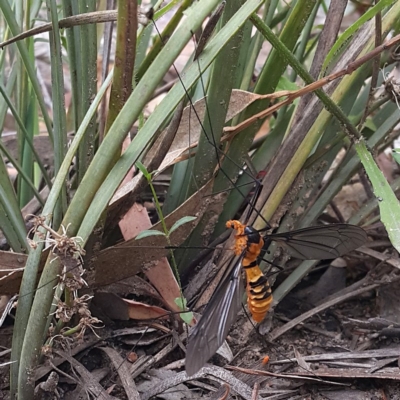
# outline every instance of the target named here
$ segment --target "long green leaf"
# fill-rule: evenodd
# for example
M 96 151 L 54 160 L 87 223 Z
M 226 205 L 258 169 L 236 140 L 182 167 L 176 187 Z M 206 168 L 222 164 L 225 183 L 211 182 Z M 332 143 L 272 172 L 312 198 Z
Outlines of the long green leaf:
M 58 29 L 52 29 L 49 33 L 50 48 L 51 56 L 51 75 L 52 89 L 53 111 L 54 143 L 54 164 L 55 174 L 57 174 L 60 168 L 65 156 L 67 144 L 67 132 L 64 93 L 64 81 L 62 59 L 61 44 L 60 33 Z M 56 208 L 53 213 L 53 228 L 58 229 L 63 216 L 66 210 L 67 204 L 67 197 L 66 188 L 64 187 L 61 194 Z M 56 1 L 52 0 L 47 0 L 48 15 L 52 22 L 53 26 L 58 26 L 58 13 Z
M 400 206 L 399 201 L 393 191 L 386 179 L 373 158 L 367 149 L 364 141 L 360 140 L 355 146 L 358 155 L 372 184 L 374 191 L 374 193 L 379 203 L 379 205 L 381 220 L 387 231 L 392 244 L 400 253 Z

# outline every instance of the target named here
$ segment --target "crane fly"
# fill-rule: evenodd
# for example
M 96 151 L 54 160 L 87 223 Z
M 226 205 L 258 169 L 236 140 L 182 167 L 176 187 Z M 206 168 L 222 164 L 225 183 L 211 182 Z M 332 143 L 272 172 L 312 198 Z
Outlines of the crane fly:
M 263 249 L 268 247 L 273 240 L 284 247 L 291 256 L 304 260 L 323 259 L 334 259 L 360 247 L 367 241 L 367 235 L 362 228 L 347 224 L 336 224 L 306 228 L 284 233 L 261 235 L 259 231 L 236 220 L 226 222 L 227 227 L 236 230 L 234 251 L 235 255 L 239 256 L 228 270 L 227 274 L 215 291 L 201 318 L 192 331 L 188 339 L 186 358 L 186 372 L 190 376 L 198 372 L 215 353 L 223 343 L 233 322 L 241 306 L 243 291 L 243 285 L 241 281 L 241 269 L 245 271 L 246 281 L 246 290 L 248 307 L 254 321 L 261 322 L 270 308 L 273 299 L 270 285 L 267 278 L 259 267 L 260 255 Z
M 360 228 L 352 225 L 342 224 L 312 227 L 284 233 L 272 234 L 262 236 L 259 231 L 238 221 L 227 221 L 227 227 L 236 230 L 234 252 L 237 258 L 229 267 L 226 274 L 214 293 L 201 318 L 189 336 L 186 359 L 186 370 L 189 375 L 195 374 L 214 354 L 223 343 L 231 326 L 235 319 L 241 305 L 243 289 L 241 272 L 243 268 L 246 278 L 246 291 L 248 299 L 248 305 L 253 319 L 257 322 L 261 322 L 272 305 L 272 292 L 268 280 L 259 267 L 260 255 L 263 249 L 268 247 L 272 241 L 278 242 L 293 256 L 300 259 L 334 259 L 363 245 L 367 239 L 365 231 Z M 206 140 L 215 150 L 215 159 L 220 171 L 246 202 L 246 194 L 242 192 L 220 165 L 220 153 L 238 169 L 242 167 L 240 158 L 239 162 L 223 152 L 216 143 L 214 135 L 214 129 L 207 106 L 204 116 L 200 118 L 189 94 L 178 72 L 177 75 L 184 89 L 189 102 Z M 197 176 L 189 167 L 185 175 L 190 176 L 190 182 Z M 203 118 L 210 127 L 210 137 L 204 128 L 202 122 Z M 205 91 L 201 72 L 199 78 L 200 87 Z M 253 176 L 246 169 L 241 171 L 254 180 Z M 249 203 L 250 208 L 258 214 L 253 204 Z M 197 58 L 201 50 L 196 51 Z M 199 72 L 201 70 L 200 63 L 198 63 Z

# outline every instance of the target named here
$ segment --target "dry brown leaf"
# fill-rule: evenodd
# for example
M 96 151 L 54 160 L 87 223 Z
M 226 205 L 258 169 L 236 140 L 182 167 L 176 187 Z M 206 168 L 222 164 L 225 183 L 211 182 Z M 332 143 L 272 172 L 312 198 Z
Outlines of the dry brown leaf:
M 151 284 L 138 276 L 139 275 L 135 275 L 124 279 L 123 281 L 112 284 L 107 286 L 103 288 L 103 291 L 110 292 L 118 295 L 122 297 L 126 297 L 131 294 L 138 296 L 152 297 L 154 299 L 160 302 L 164 301 L 159 294 Z
M 98 292 L 94 294 L 93 302 L 94 306 L 102 311 L 108 318 L 115 320 L 126 320 L 133 319 L 142 320 L 153 319 L 167 316 L 170 313 L 161 307 L 152 306 L 132 300 L 122 298 L 113 293 L 105 292 Z
M 169 312 L 161 308 L 156 306 L 152 306 L 139 302 L 133 300 L 123 299 L 123 300 L 127 305 L 128 314 L 131 319 L 143 320 L 160 318 L 163 319 L 168 318 Z
M 9 251 L 0 251 L 0 294 L 5 295 L 7 294 L 12 295 L 19 292 L 19 289 L 22 277 L 23 272 L 26 262 L 28 256 L 24 254 L 8 252 Z M 39 271 L 41 272 L 43 268 L 45 262 L 49 253 L 49 249 L 47 249 L 42 252 Z M 50 283 L 54 285 L 54 282 Z
M 149 267 L 154 263 L 169 254 L 169 250 L 165 248 L 168 244 L 165 236 L 151 236 L 138 240 L 132 239 L 120 244 L 104 250 L 98 254 L 97 258 L 93 260 L 93 267 L 95 271 L 95 278 L 94 287 L 102 287 L 120 281 L 125 278 L 132 276 L 138 273 L 145 265 Z M 166 225 L 170 229 L 175 222 L 186 216 L 195 216 L 196 220 L 185 224 L 180 227 L 170 235 L 171 246 L 179 246 L 187 238 L 203 215 L 207 207 L 207 203 L 203 200 L 211 194 L 212 186 L 212 181 L 210 181 L 184 203 L 176 210 L 165 218 Z M 157 230 L 162 230 L 160 222 L 151 228 Z
M 157 262 L 153 263 L 152 267 L 144 270 L 145 275 L 157 290 L 171 311 L 179 312 L 180 310 L 174 301 L 176 298 L 181 296 L 181 291 L 170 266 L 167 259 L 164 257 Z M 146 209 L 142 206 L 136 203 L 131 208 L 120 222 L 121 231 L 125 240 L 128 240 L 135 237 L 144 230 L 151 228 L 152 225 Z
M 303 357 L 296 348 L 296 347 L 293 346 L 293 348 L 298 365 L 303 369 L 307 371 L 310 371 L 310 367 L 306 361 L 305 361 Z
M 186 107 L 181 118 L 181 122 L 174 140 L 167 155 L 163 161 L 159 168 L 159 173 L 175 163 L 185 154 L 186 154 L 189 148 L 196 146 L 202 131 L 202 127 L 199 121 L 203 121 L 207 105 L 206 98 L 203 98 L 194 103 L 195 112 L 193 109 L 192 105 Z M 232 92 L 226 119 L 226 122 L 230 120 L 241 112 L 251 104 L 260 98 L 260 95 L 242 90 L 234 89 Z

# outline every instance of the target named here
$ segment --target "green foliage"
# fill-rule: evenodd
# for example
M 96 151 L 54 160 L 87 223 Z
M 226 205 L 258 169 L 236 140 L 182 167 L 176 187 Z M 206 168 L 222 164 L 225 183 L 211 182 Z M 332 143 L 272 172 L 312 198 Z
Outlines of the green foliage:
M 196 218 L 197 217 L 190 216 L 186 216 L 184 217 L 183 217 L 173 224 L 169 231 L 170 234 L 174 232 L 176 230 L 181 226 L 187 223 L 195 220 Z
M 367 174 L 372 184 L 376 198 L 377 198 L 380 211 L 381 220 L 387 231 L 391 242 L 398 252 L 400 249 L 400 203 L 386 179 L 373 158 L 367 149 L 364 142 L 361 141 L 355 145 L 357 153 L 359 156 Z
M 398 148 L 394 148 L 392 154 L 393 157 L 395 161 L 399 164 L 400 164 L 400 149 Z
M 182 319 L 186 324 L 190 324 L 193 318 L 193 313 L 188 311 L 187 310 L 187 301 L 186 299 L 182 297 L 179 297 L 174 300 L 179 309 L 182 310 L 182 313 L 180 314 Z
M 167 235 L 163 232 L 162 232 L 155 230 L 145 230 L 141 232 L 136 236 L 135 240 L 138 240 L 146 237 L 155 236 L 165 236 Z

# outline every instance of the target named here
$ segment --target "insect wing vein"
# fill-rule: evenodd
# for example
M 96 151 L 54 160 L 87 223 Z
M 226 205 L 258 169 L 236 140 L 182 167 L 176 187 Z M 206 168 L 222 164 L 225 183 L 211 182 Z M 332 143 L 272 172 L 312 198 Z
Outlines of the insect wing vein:
M 301 259 L 332 259 L 343 255 L 363 245 L 367 240 L 367 236 L 365 232 L 362 228 L 356 226 L 345 224 L 337 224 L 333 225 L 306 228 L 286 233 L 275 234 L 269 235 L 269 239 L 277 242 L 287 249 L 288 253 L 294 257 Z
M 233 267 L 215 291 L 202 316 L 189 337 L 188 341 L 186 359 L 186 372 L 190 376 L 199 371 L 204 365 L 215 353 L 223 343 L 227 335 L 229 330 L 235 319 L 240 307 L 243 294 L 243 287 L 241 277 L 241 265 L 242 255 L 237 258 Z

